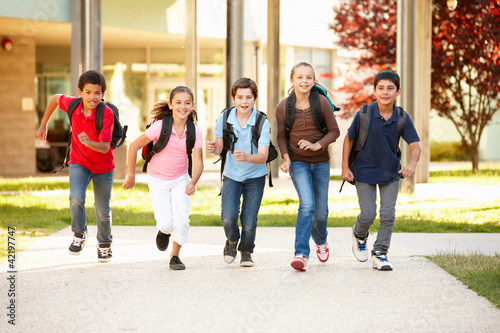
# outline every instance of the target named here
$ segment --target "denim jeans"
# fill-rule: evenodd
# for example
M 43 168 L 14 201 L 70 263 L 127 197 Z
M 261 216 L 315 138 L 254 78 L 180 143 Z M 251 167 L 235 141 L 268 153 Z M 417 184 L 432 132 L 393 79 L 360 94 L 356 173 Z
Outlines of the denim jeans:
M 260 207 L 264 189 L 266 176 L 248 179 L 242 182 L 238 182 L 225 176 L 223 180 L 221 199 L 221 216 L 226 238 L 232 242 L 238 242 L 240 239 L 240 233 L 238 225 L 238 216 L 239 214 L 242 228 L 241 233 L 241 240 L 238 246 L 239 251 L 252 253 L 255 246 L 255 242 L 258 214 Z M 240 197 L 244 198 L 241 207 L 241 215 L 240 212 Z
M 379 187 L 380 195 L 380 226 L 377 234 L 377 238 L 374 244 L 372 253 L 377 252 L 387 253 L 390 245 L 393 229 L 395 222 L 395 208 L 398 195 L 399 185 L 399 181 L 384 185 L 374 185 L 356 181 L 355 184 L 357 192 L 360 209 L 360 213 L 357 217 L 355 223 L 354 232 L 357 237 L 363 238 L 368 236 L 370 227 L 373 223 L 377 214 L 376 208 L 377 192 L 377 186 Z
M 290 175 L 299 197 L 299 206 L 296 224 L 295 249 L 295 256 L 302 254 L 309 259 L 310 251 L 309 242 L 311 235 L 316 245 L 323 245 L 327 240 L 328 205 L 328 197 L 330 170 L 330 162 L 325 162 L 316 164 L 298 161 L 292 161 L 290 168 Z
M 72 221 L 72 231 L 75 233 L 82 233 L 87 232 L 87 227 L 85 211 L 86 190 L 91 180 L 93 181 L 94 196 L 97 230 L 97 239 L 99 244 L 107 244 L 112 242 L 111 228 L 112 220 L 110 204 L 111 192 L 114 176 L 114 170 L 106 173 L 98 174 L 92 174 L 87 168 L 71 162 L 69 169 L 69 176 L 70 194 L 69 198 L 70 204 L 70 210 Z

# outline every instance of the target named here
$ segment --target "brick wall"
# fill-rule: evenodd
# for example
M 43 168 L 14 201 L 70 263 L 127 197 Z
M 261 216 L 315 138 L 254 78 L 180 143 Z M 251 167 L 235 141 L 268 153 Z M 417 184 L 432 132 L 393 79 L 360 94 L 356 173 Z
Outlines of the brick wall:
M 9 37 L 14 41 L 14 48 L 9 52 L 0 47 L 0 158 L 0 177 L 20 177 L 34 175 L 36 170 L 36 156 L 35 141 L 36 123 L 35 78 L 36 74 L 35 63 L 35 42 L 26 38 L 18 39 Z M 1 41 L 6 36 L 0 36 Z

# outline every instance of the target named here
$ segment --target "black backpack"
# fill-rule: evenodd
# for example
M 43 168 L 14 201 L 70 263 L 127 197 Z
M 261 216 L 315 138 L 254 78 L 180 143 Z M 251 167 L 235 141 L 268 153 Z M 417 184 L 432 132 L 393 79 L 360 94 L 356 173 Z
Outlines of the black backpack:
M 142 152 L 142 157 L 145 161 L 143 168 L 143 172 L 147 172 L 147 167 L 152 157 L 166 147 L 170 137 L 173 123 L 173 117 L 171 114 L 166 116 L 162 120 L 162 127 L 160 135 L 157 141 L 154 145 L 152 141 L 147 145 L 143 147 Z M 196 129 L 194 124 L 192 120 L 187 119 L 187 129 L 186 146 L 189 164 L 188 169 L 189 176 L 192 177 L 192 150 L 193 150 L 196 138 Z M 150 127 L 152 123 L 146 126 L 146 129 Z
M 310 106 L 312 115 L 315 122 L 319 130 L 325 135 L 328 131 L 321 111 L 320 104 L 319 94 L 325 96 L 332 107 L 333 112 L 341 110 L 333 104 L 329 98 L 325 90 L 318 85 L 314 85 L 310 92 L 309 99 Z M 287 149 L 289 155 L 291 154 L 290 141 L 290 134 L 295 118 L 295 107 L 296 97 L 293 91 L 287 98 L 286 103 L 285 122 L 285 133 Z
M 364 104 L 361 109 L 360 113 L 359 128 L 358 133 L 356 137 L 353 142 L 349 156 L 348 162 L 349 168 L 351 168 L 359 151 L 361 151 L 365 144 L 367 138 L 371 116 L 371 104 Z M 396 154 L 399 161 L 401 158 L 401 151 L 399 147 L 399 142 L 406 124 L 407 114 L 402 107 L 398 107 L 399 116 L 397 124 L 397 133 Z M 344 180 L 340 188 L 339 193 L 340 193 L 343 187 L 345 180 Z M 354 186 L 355 182 L 356 181 L 347 181 Z
M 221 179 L 223 173 L 225 164 L 226 156 L 228 151 L 234 151 L 234 145 L 238 139 L 235 135 L 233 129 L 232 124 L 228 123 L 227 120 L 230 114 L 233 107 L 229 107 L 224 109 L 221 113 L 223 116 L 223 148 L 220 154 L 221 168 Z M 252 142 L 255 147 L 258 147 L 258 143 L 264 122 L 265 119 L 267 119 L 267 115 L 263 112 L 257 110 L 257 115 L 256 119 L 255 124 L 252 129 Z M 269 164 L 272 161 L 277 158 L 278 152 L 270 140 L 268 157 L 265 164 Z M 273 188 L 271 172 L 269 167 L 269 186 Z M 251 145 L 252 153 L 253 155 L 253 146 Z
M 103 117 L 105 106 L 107 106 L 113 111 L 114 117 L 114 127 L 112 135 L 112 140 L 110 144 L 112 149 L 115 149 L 121 146 L 124 142 L 126 138 L 126 134 L 128 129 L 128 125 L 122 126 L 119 120 L 119 110 L 114 104 L 101 100 L 101 101 L 96 108 L 95 121 L 96 130 L 99 135 L 103 127 Z M 71 125 L 72 123 L 72 116 L 77 106 L 82 103 L 82 97 L 74 99 L 68 106 L 67 113 L 70 124 L 70 132 L 64 161 L 62 167 L 59 169 L 53 172 L 56 173 L 63 169 L 66 165 L 67 168 L 70 158 L 71 143 L 72 129 Z

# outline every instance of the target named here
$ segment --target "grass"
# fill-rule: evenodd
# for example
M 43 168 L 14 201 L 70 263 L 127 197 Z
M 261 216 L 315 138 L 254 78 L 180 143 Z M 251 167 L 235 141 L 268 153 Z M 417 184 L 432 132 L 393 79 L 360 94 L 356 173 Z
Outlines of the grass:
M 470 253 L 465 255 L 454 253 L 445 253 L 434 256 L 426 257 L 448 272 L 481 296 L 485 297 L 489 300 L 500 310 L 500 253 L 497 253 L 493 256 L 488 256 L 476 253 Z

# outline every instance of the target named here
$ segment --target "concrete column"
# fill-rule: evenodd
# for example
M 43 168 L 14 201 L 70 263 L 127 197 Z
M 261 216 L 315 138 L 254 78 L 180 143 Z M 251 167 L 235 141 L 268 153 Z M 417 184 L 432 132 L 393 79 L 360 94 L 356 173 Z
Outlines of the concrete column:
M 243 57 L 244 33 L 243 29 L 244 15 L 243 17 L 244 0 L 227 0 L 227 26 L 226 49 L 226 105 L 229 106 L 233 105 L 230 93 L 230 89 L 235 80 L 243 76 Z
M 186 25 L 185 48 L 186 73 L 185 75 L 186 85 L 192 89 L 195 98 L 195 102 L 198 100 L 197 95 L 198 71 L 199 49 L 199 45 L 197 35 L 197 0 L 186 0 Z
M 71 15 L 72 27 L 71 50 L 71 73 L 72 93 L 75 97 L 77 94 L 77 85 L 79 76 L 85 71 L 92 69 L 97 70 L 102 72 L 102 52 L 103 48 L 102 44 L 101 23 L 101 0 L 78 0 L 71 2 Z
M 271 127 L 271 139 L 277 148 L 277 129 L 275 117 L 275 108 L 279 101 L 280 96 L 279 96 L 280 50 L 280 0 L 268 0 L 267 36 L 267 114 Z M 280 160 L 278 157 L 271 163 L 272 173 L 274 177 L 278 176 Z
M 415 178 L 407 178 L 402 184 L 403 192 L 414 193 L 415 182 L 428 182 L 429 155 L 429 130 L 431 59 L 431 50 L 432 44 L 431 35 L 432 21 L 431 0 L 398 0 L 398 24 L 397 57 L 397 70 L 401 78 L 401 95 L 398 102 L 411 116 L 421 140 L 422 154 Z M 411 159 L 411 149 L 403 141 L 402 146 L 402 164 L 406 165 Z

